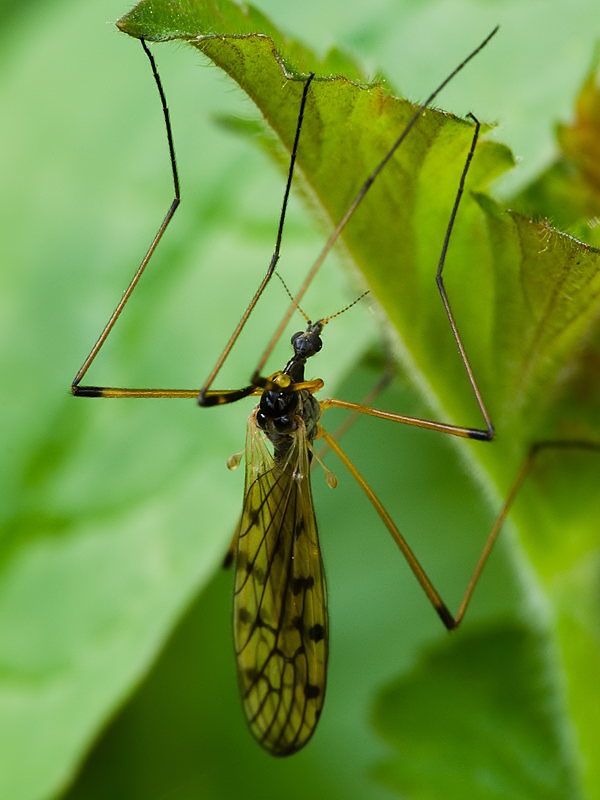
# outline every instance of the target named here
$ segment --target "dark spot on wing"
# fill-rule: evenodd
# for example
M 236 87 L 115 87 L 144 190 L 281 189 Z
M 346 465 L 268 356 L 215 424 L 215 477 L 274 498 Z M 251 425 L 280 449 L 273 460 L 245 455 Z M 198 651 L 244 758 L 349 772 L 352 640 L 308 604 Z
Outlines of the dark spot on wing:
M 249 624 L 253 618 L 251 614 L 246 607 L 242 607 L 238 609 L 238 619 L 241 624 Z
M 297 577 L 292 580 L 291 584 L 292 594 L 297 595 L 304 591 L 311 589 L 314 585 L 314 579 L 312 575 L 308 577 Z
M 305 697 L 308 699 L 313 699 L 319 697 L 321 693 L 320 687 L 313 684 L 306 684 L 304 688 Z
M 325 634 L 325 629 L 323 625 L 317 623 L 309 629 L 308 634 L 310 639 L 316 642 L 320 641 L 324 638 Z

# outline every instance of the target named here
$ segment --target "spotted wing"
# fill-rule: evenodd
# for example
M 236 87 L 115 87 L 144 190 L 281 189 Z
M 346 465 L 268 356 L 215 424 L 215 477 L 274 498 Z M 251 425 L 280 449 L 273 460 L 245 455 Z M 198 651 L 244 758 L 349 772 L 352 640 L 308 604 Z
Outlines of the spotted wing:
M 326 590 L 310 484 L 310 468 L 305 428 L 302 424 L 295 433 L 288 452 L 275 460 L 268 447 L 265 434 L 257 427 L 254 412 L 248 422 L 246 454 L 246 480 L 244 505 L 238 530 L 234 606 L 234 637 L 240 686 L 246 715 L 251 731 L 260 744 L 274 755 L 288 755 L 303 747 L 314 731 L 324 700 L 328 648 Z

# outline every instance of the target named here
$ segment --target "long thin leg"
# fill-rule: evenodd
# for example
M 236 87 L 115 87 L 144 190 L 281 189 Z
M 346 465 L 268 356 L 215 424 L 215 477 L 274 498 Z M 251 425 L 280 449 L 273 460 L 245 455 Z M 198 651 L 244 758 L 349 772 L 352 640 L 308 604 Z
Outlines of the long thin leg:
M 198 394 L 198 403 L 202 406 L 208 406 L 216 404 L 209 389 L 247 322 L 264 290 L 274 274 L 279 257 L 284 223 L 297 155 L 298 147 L 308 92 L 311 83 L 315 75 L 311 73 L 304 85 L 291 156 L 281 213 L 279 221 L 275 247 L 268 269 L 232 334 L 229 340 Z
M 114 311 L 72 383 L 72 393 L 77 396 L 88 397 L 152 399 L 162 398 L 177 399 L 197 398 L 201 405 L 218 405 L 236 401 L 261 392 L 253 384 L 234 390 L 209 390 L 208 387 L 216 375 L 235 342 L 274 271 L 279 257 L 283 228 L 308 90 L 315 74 L 310 75 L 304 86 L 288 177 L 278 229 L 275 250 L 268 270 L 259 287 L 204 386 L 200 389 L 136 388 L 93 386 L 81 386 L 81 382 L 107 338 L 140 279 L 180 202 L 180 187 L 170 117 L 165 94 L 155 61 L 145 41 L 140 39 L 142 46 L 149 60 L 162 105 L 174 186 L 174 198 L 148 250 Z
M 376 495 L 363 476 L 332 436 L 320 425 L 319 434 L 336 454 L 365 493 L 400 549 L 409 566 L 444 625 L 450 631 L 459 626 L 465 615 L 474 591 L 488 560 L 501 529 L 522 485 L 530 471 L 539 453 L 549 449 L 583 449 L 600 453 L 600 444 L 584 441 L 542 441 L 534 444 L 517 473 L 510 490 L 486 538 L 482 551 L 467 585 L 465 592 L 455 615 L 448 608 L 405 539 Z
M 134 397 L 189 397 L 188 390 L 132 390 L 104 387 L 88 387 L 79 385 L 110 333 L 136 286 L 167 228 L 180 202 L 180 186 L 169 112 L 165 95 L 154 59 L 144 40 L 140 39 L 142 47 L 148 58 L 160 98 L 167 136 L 174 191 L 174 196 L 170 206 L 156 234 L 132 279 L 89 354 L 74 379 L 71 388 L 73 394 L 77 396 Z
M 490 441 L 493 437 L 493 431 L 465 427 L 419 418 L 379 409 L 373 408 L 349 401 L 333 398 L 320 401 L 320 405 L 323 410 L 334 407 L 348 410 L 388 420 L 460 437 L 483 441 Z
M 197 398 L 199 390 L 197 388 L 191 389 L 163 389 L 107 387 L 97 386 L 78 386 L 77 390 L 73 392 L 76 396 L 89 397 L 100 397 L 114 399 L 192 399 Z M 252 385 L 241 389 L 229 390 L 216 390 L 208 392 L 207 396 L 211 401 L 211 405 L 218 405 L 236 401 L 249 396 L 261 394 L 262 390 Z
M 469 117 L 476 123 L 470 148 L 462 171 L 456 196 L 444 237 L 436 277 L 436 281 L 449 323 L 472 390 L 485 423 L 485 429 L 460 426 L 405 415 L 373 408 L 365 405 L 337 399 L 328 399 L 320 402 L 322 409 L 336 407 L 385 419 L 465 438 L 488 441 L 493 439 L 494 433 L 493 425 L 475 378 L 444 287 L 442 275 L 451 235 L 455 222 L 467 175 L 477 143 L 480 129 L 480 122 L 470 113 Z
M 492 422 L 474 375 L 447 296 L 442 276 L 451 235 L 455 222 L 459 206 L 463 193 L 467 174 L 470 167 L 477 143 L 480 130 L 480 123 L 472 113 L 467 114 L 475 122 L 475 129 L 470 149 L 461 176 L 457 193 L 445 235 L 436 275 L 436 281 L 449 323 L 475 398 L 485 423 L 486 431 L 488 435 L 483 438 L 491 440 L 494 434 L 494 430 Z M 481 438 L 472 436 L 468 435 L 472 438 Z
M 363 398 L 359 406 L 361 407 L 369 407 L 376 399 L 391 383 L 395 375 L 392 364 L 388 361 L 382 374 L 378 381 L 368 392 Z M 337 440 L 343 437 L 359 418 L 361 412 L 355 410 L 345 418 L 345 420 L 333 431 L 333 437 Z M 319 459 L 323 459 L 329 449 L 325 442 L 323 445 L 316 453 Z M 323 408 L 322 402 L 321 407 Z

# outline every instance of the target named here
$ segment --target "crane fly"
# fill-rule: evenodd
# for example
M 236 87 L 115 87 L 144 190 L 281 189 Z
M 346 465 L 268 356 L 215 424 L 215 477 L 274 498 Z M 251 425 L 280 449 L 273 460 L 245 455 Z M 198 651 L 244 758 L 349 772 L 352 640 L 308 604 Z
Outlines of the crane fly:
M 174 199 L 133 278 L 71 385 L 75 396 L 118 398 L 194 398 L 203 407 L 229 404 L 251 396 L 260 398 L 247 423 L 244 504 L 227 561 L 235 561 L 233 626 L 238 675 L 244 709 L 252 734 L 267 751 L 278 756 L 293 754 L 307 743 L 316 727 L 324 703 L 328 652 L 328 624 L 326 590 L 310 481 L 315 441 L 320 439 L 337 455 L 372 503 L 447 629 L 458 627 L 502 525 L 537 452 L 553 443 L 541 442 L 533 448 L 518 473 L 487 538 L 456 614 L 449 610 L 409 546 L 365 478 L 320 422 L 322 411 L 334 407 L 470 439 L 489 441 L 495 436 L 492 422 L 469 362 L 441 277 L 450 239 L 480 129 L 479 121 L 472 114 L 473 134 L 442 243 L 436 279 L 448 323 L 485 425 L 480 428 L 468 428 L 384 411 L 368 405 L 333 399 L 318 401 L 314 395 L 325 385 L 321 379 L 305 379 L 305 364 L 321 350 L 324 326 L 337 314 L 314 322 L 306 317 L 306 328 L 291 337 L 293 353 L 284 368 L 263 378 L 264 365 L 325 258 L 380 173 L 437 95 L 483 48 L 496 33 L 497 27 L 444 79 L 414 113 L 394 143 L 366 179 L 307 274 L 277 330 L 266 347 L 249 384 L 239 389 L 221 390 L 210 388 L 275 271 L 308 96 L 315 76 L 311 73 L 304 81 L 274 252 L 265 274 L 224 349 L 201 389 L 139 389 L 81 385 L 85 376 L 130 297 L 180 203 L 180 187 L 168 107 L 155 61 L 144 39 L 140 41 L 150 64 L 162 106 L 174 188 Z

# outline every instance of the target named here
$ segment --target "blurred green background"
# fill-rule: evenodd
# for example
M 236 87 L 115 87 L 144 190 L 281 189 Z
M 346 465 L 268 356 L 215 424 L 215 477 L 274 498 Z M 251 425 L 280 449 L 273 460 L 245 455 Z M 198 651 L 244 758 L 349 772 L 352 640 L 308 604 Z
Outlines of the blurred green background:
M 315 495 L 330 592 L 332 652 L 327 704 L 317 734 L 307 750 L 286 761 L 273 761 L 249 738 L 239 705 L 230 635 L 231 575 L 218 570 L 241 505 L 241 474 L 228 474 L 224 459 L 243 445 L 247 406 L 200 412 L 193 403 L 88 401 L 69 398 L 68 387 L 171 200 L 168 169 L 155 90 L 139 45 L 111 25 L 128 7 L 115 3 L 37 2 L 0 8 L 3 210 L 0 216 L 2 253 L 2 575 L 0 586 L 0 795 L 11 799 L 53 797 L 71 780 L 70 798 L 308 797 L 383 798 L 393 796 L 372 778 L 372 769 L 388 752 L 370 725 L 374 696 L 385 683 L 415 667 L 423 650 L 446 636 L 373 512 L 339 468 L 335 493 L 317 475 Z M 147 277 L 90 377 L 92 383 L 197 387 L 202 382 L 270 257 L 282 189 L 281 176 L 259 151 L 213 123 L 216 114 L 253 115 L 249 101 L 191 49 L 167 44 L 155 49 L 173 117 L 185 201 Z M 345 2 L 265 0 L 259 6 L 282 27 L 319 50 L 334 44 L 346 47 L 410 98 L 419 99 L 497 22 L 503 27 L 492 48 L 439 98 L 441 107 L 501 123 L 492 135 L 510 145 L 523 162 L 497 189 L 509 193 L 541 171 L 554 156 L 553 124 L 570 118 L 573 98 L 588 67 L 599 28 L 596 2 L 462 2 L 458 0 Z M 345 444 L 366 474 L 378 475 L 378 490 L 452 605 L 459 599 L 489 518 L 450 444 L 408 430 L 378 435 L 375 421 L 354 427 Z M 318 367 L 338 396 L 359 397 L 374 379 L 366 369 L 349 374 L 349 358 L 338 357 L 345 333 L 362 319 L 357 349 L 376 339 L 366 309 L 341 318 Z M 508 616 L 524 600 L 512 575 L 509 548 L 500 547 L 472 607 L 470 626 Z M 293 204 L 285 240 L 286 268 L 300 270 L 317 250 L 321 238 L 298 201 Z M 355 295 L 333 264 L 324 285 L 328 303 L 316 313 L 332 313 Z M 253 342 L 247 341 L 224 375 L 232 386 L 247 382 Z M 281 295 L 273 290 L 253 331 L 261 337 L 280 307 Z M 444 696 L 433 689 L 422 716 L 433 727 L 444 715 Z M 414 405 L 408 386 L 390 389 L 385 404 L 410 412 Z M 78 764 L 97 741 L 78 779 Z

